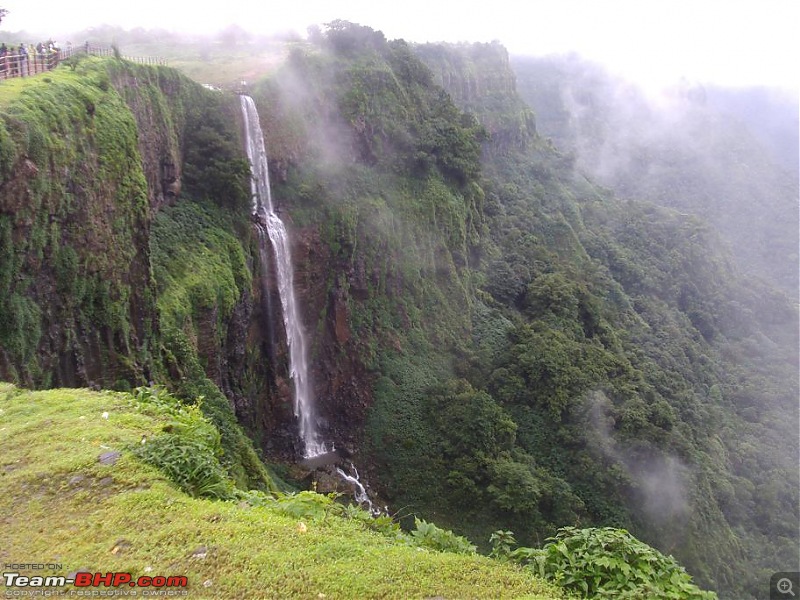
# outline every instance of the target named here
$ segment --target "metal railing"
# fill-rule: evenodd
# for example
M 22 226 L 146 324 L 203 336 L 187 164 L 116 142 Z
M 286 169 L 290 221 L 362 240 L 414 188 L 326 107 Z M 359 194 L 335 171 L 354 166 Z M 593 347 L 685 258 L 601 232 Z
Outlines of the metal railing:
M 25 52 L 19 52 L 18 48 L 12 48 L 13 52 L 0 56 L 0 80 L 16 77 L 25 77 L 52 70 L 62 61 L 79 54 L 87 54 L 101 56 L 115 56 L 119 53 L 113 48 L 102 46 L 87 44 L 57 50 L 28 48 Z M 154 65 L 167 65 L 167 60 L 157 57 L 140 57 L 119 55 L 123 59 L 141 64 Z

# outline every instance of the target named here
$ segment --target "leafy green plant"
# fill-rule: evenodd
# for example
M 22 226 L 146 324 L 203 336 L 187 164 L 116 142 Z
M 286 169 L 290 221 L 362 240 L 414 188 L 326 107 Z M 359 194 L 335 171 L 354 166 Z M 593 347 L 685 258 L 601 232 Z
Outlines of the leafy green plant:
M 185 405 L 159 387 L 135 389 L 134 396 L 140 405 L 151 405 L 158 412 L 169 414 L 171 420 L 162 427 L 162 433 L 151 439 L 143 439 L 141 444 L 133 448 L 134 453 L 145 462 L 158 468 L 184 491 L 196 497 L 203 496 L 222 499 L 233 497 L 233 485 L 219 461 L 222 451 L 219 432 L 203 415 L 200 409 L 201 396 L 194 405 Z
M 281 512 L 288 515 L 301 518 L 314 519 L 324 519 L 331 514 L 341 514 L 344 507 L 336 502 L 337 494 L 333 493 L 325 495 L 310 491 L 301 491 L 301 492 L 282 495 L 275 498 L 273 506 Z
M 417 518 L 415 518 L 415 528 L 411 533 L 411 538 L 413 542 L 420 546 L 443 552 L 449 552 L 459 554 L 474 554 L 477 548 L 469 542 L 466 538 L 456 535 L 451 531 L 442 529 L 433 524 Z
M 529 563 L 534 572 L 588 598 L 607 598 L 646 599 L 652 598 L 710 600 L 717 598 L 713 592 L 703 591 L 694 584 L 691 578 L 672 556 L 666 556 L 639 540 L 623 529 L 607 528 L 595 528 L 579 529 L 572 527 L 566 527 L 559 530 L 556 536 L 548 539 L 548 543 L 540 550 L 526 548 L 510 553 L 517 561 Z
M 510 557 L 512 551 L 512 547 L 517 544 L 513 531 L 507 530 L 497 530 L 491 534 L 489 541 L 492 545 L 490 556 L 500 559 L 505 559 Z
M 382 514 L 375 516 L 368 511 L 355 504 L 349 504 L 344 506 L 341 516 L 345 518 L 359 523 L 366 528 L 380 533 L 386 536 L 401 539 L 407 539 L 407 535 L 402 531 L 399 523 L 390 515 L 386 514 Z

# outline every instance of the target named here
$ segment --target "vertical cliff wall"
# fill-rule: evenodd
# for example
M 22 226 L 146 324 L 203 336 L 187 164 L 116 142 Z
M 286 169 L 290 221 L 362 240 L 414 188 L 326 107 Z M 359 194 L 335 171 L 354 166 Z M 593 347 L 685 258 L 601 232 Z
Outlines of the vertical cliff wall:
M 147 183 L 140 154 L 136 119 L 113 86 L 107 71 L 60 70 L 48 76 L 24 80 L 17 95 L 4 103 L 0 134 L 2 153 L 0 196 L 0 233 L 2 252 L 2 304 L 0 308 L 0 376 L 31 386 L 113 384 L 119 380 L 142 382 L 149 379 L 152 366 L 152 337 L 155 314 L 153 287 L 147 251 L 150 208 Z
M 242 485 L 268 486 L 268 476 L 237 425 L 229 402 L 219 388 L 233 389 L 243 377 L 227 366 L 230 355 L 234 364 L 244 352 L 241 339 L 249 329 L 252 277 L 250 270 L 247 179 L 249 171 L 241 150 L 235 97 L 207 91 L 170 68 L 138 66 L 121 60 L 86 58 L 67 63 L 47 75 L 13 81 L 0 103 L 0 378 L 35 387 L 63 385 L 125 389 L 150 383 L 168 385 L 188 400 L 204 396 L 204 409 L 222 430 L 226 465 Z
M 477 183 L 481 128 L 456 108 L 404 42 L 387 42 L 378 31 L 345 24 L 339 32 L 331 31 L 323 47 L 297 48 L 282 71 L 252 89 L 260 112 L 273 176 L 274 200 L 293 236 L 296 271 L 295 280 L 311 336 L 312 373 L 325 437 L 354 452 L 371 466 L 392 461 L 390 456 L 415 435 L 415 422 L 421 415 L 394 413 L 390 396 L 376 392 L 375 384 L 391 363 L 431 359 L 438 370 L 449 371 L 447 353 L 468 339 L 471 278 L 470 263 L 476 260 L 481 220 L 482 191 Z M 402 421 L 386 441 L 365 450 L 365 427 L 377 405 L 392 420 Z M 352 46 L 350 35 L 362 40 Z

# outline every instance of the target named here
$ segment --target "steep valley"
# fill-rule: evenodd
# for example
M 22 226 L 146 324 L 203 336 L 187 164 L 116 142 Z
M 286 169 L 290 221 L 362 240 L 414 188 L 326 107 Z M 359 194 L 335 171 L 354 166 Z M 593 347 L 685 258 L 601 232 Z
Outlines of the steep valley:
M 414 46 L 363 26 L 337 20 L 312 40 L 288 45 L 283 65 L 249 86 L 266 143 L 274 209 L 288 230 L 298 308 L 305 327 L 318 433 L 354 462 L 374 496 L 410 531 L 418 518 L 448 528 L 488 553 L 491 534 L 510 530 L 523 546 L 540 546 L 561 527 L 619 527 L 679 561 L 699 585 L 726 598 L 764 597 L 771 574 L 798 565 L 798 311 L 782 263 L 761 279 L 738 267 L 714 220 L 677 203 L 661 207 L 641 186 L 622 197 L 592 181 L 593 173 L 536 131 L 538 117 L 518 92 L 514 63 L 500 43 Z M 24 83 L 0 105 L 0 379 L 30 388 L 91 387 L 138 393 L 156 384 L 187 403 L 201 397 L 200 408 L 220 434 L 220 465 L 241 490 L 269 494 L 317 486 L 348 493 L 347 486 L 298 466 L 304 450 L 293 408 L 294 393 L 274 260 L 261 260 L 239 99 L 233 92 L 208 90 L 171 69 L 86 56 Z M 784 213 L 763 203 L 764 221 L 784 219 Z M 764 251 L 748 265 L 774 260 Z

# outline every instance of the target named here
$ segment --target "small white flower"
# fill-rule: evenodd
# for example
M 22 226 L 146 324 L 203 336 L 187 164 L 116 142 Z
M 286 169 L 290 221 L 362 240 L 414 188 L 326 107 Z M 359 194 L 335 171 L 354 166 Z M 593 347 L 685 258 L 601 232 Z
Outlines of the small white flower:
M 207 588 L 211 586 L 213 584 L 212 580 L 208 579 L 203 582 L 203 586 Z
M 101 416 L 104 419 L 108 420 L 109 418 L 109 413 L 107 412 L 103 412 Z
M 151 566 L 147 566 L 142 570 L 146 573 L 148 573 L 153 571 L 153 569 Z
M 84 420 L 87 418 L 84 416 L 80 416 L 79 418 L 80 420 Z

